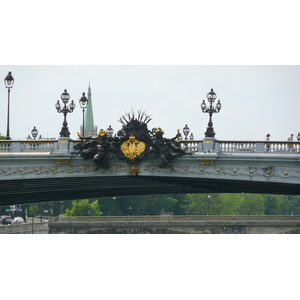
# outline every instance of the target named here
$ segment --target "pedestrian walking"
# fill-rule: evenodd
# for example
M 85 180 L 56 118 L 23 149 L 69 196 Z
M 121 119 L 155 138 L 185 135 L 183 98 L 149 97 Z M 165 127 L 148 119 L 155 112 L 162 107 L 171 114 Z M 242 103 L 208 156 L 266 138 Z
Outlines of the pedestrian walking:
M 287 146 L 287 150 L 290 151 L 294 151 L 294 147 L 292 143 L 288 143 Z M 289 142 L 293 142 L 294 133 L 291 133 L 288 139 L 286 140 Z

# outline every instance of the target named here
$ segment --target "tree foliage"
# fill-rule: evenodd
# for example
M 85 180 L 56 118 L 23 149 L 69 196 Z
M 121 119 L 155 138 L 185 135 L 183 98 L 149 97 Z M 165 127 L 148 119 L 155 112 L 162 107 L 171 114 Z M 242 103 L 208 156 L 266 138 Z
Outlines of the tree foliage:
M 67 208 L 65 214 L 63 215 L 68 216 L 88 216 L 86 215 L 94 216 L 98 216 L 102 215 L 102 212 L 100 211 L 100 207 L 98 203 L 98 200 L 96 200 L 90 203 L 91 202 L 87 199 L 82 199 L 84 200 L 76 200 L 72 201 L 72 207 L 71 209 Z
M 244 193 L 238 194 L 222 193 L 220 194 L 202 194 L 186 195 L 185 200 L 186 204 L 185 205 L 186 210 L 191 214 L 198 215 L 196 214 L 203 215 L 207 214 L 210 215 L 254 215 L 258 214 L 261 215 L 265 214 L 265 203 L 266 199 L 265 199 L 264 195 L 258 194 L 248 194 Z
M 265 214 L 268 215 L 283 215 L 284 213 L 284 196 L 280 195 L 264 195 L 265 201 Z
M 155 196 L 146 196 L 124 197 L 119 197 L 107 198 L 99 199 L 99 203 L 104 215 L 151 215 L 160 214 L 161 210 L 167 211 L 171 211 L 176 210 L 176 205 L 179 200 L 171 196 L 157 195 Z
M 41 213 L 39 213 L 40 209 L 39 204 L 35 203 L 37 204 L 33 204 L 29 206 L 28 212 L 29 216 L 37 216 Z
M 53 208 L 53 216 L 57 216 L 62 213 L 66 213 L 66 215 L 79 216 L 87 216 L 90 209 L 90 215 L 96 216 L 101 214 L 114 216 L 129 215 L 159 215 L 162 211 L 171 212 L 177 215 L 189 214 L 196 215 L 234 215 L 278 215 L 289 214 L 300 215 L 300 196 L 289 195 L 253 194 L 242 193 L 238 194 L 223 193 L 219 194 L 215 194 L 166 195 L 141 196 L 127 197 L 115 197 L 95 199 L 88 199 L 72 201 L 59 201 L 52 203 L 27 204 L 22 206 L 24 216 L 27 207 L 28 216 L 38 216 L 41 212 L 44 216 L 44 211 Z M 9 206 L 1 207 L 1 213 L 5 213 Z
M 300 215 L 300 196 L 296 196 L 288 195 L 290 196 L 285 196 L 286 205 L 286 213 L 290 214 L 299 215 Z

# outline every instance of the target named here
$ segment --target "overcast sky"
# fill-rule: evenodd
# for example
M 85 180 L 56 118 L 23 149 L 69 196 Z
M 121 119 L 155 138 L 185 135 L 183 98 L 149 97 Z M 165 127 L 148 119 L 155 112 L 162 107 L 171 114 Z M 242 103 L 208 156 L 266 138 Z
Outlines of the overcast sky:
M 300 66 L 141 66 L 55 66 L 1 65 L 0 74 L 4 78 L 10 70 L 15 80 L 11 93 L 10 114 L 10 134 L 12 138 L 24 139 L 35 125 L 42 137 L 58 137 L 62 126 L 63 115 L 56 112 L 55 103 L 66 88 L 76 106 L 74 112 L 68 114 L 67 119 L 72 138 L 76 138 L 82 122 L 82 111 L 79 104 L 79 100 L 83 92 L 87 93 L 89 82 L 91 86 L 95 126 L 106 129 L 110 124 L 116 133 L 122 126 L 117 120 L 125 112 L 141 109 L 153 117 L 148 126 L 150 130 L 154 127 L 161 127 L 165 132 L 166 137 L 175 137 L 177 128 L 182 129 L 187 124 L 196 139 L 202 139 L 208 123 L 208 114 L 201 111 L 200 105 L 208 92 L 213 88 L 222 104 L 221 112 L 212 116 L 217 140 L 262 140 L 268 132 L 273 140 L 286 140 L 291 132 L 300 132 L 300 126 L 298 121 L 300 108 Z M 7 90 L 3 83 L 0 93 L 1 102 L 0 123 L 0 133 L 6 135 L 7 105 Z
M 151 5 L 132 0 L 104 2 L 87 1 L 83 3 L 64 1 L 54 1 L 46 9 L 38 1 L 28 0 L 28 4 L 17 0 L 18 8 L 13 15 L 8 14 L 2 15 L 1 22 L 4 28 L 8 26 L 0 51 L 0 75 L 3 79 L 10 70 L 16 80 L 11 92 L 10 119 L 10 134 L 12 138 L 24 139 L 35 125 L 42 137 L 59 137 L 64 115 L 56 112 L 55 103 L 66 88 L 77 107 L 72 114 L 68 114 L 67 119 L 72 138 L 76 138 L 82 122 L 82 111 L 78 103 L 83 91 L 87 93 L 89 82 L 91 86 L 95 125 L 105 130 L 110 124 L 116 132 L 122 127 L 117 120 L 126 111 L 142 109 L 153 117 L 148 128 L 161 127 L 167 137 L 175 136 L 178 128 L 182 129 L 187 124 L 196 139 L 202 139 L 208 123 L 208 114 L 202 112 L 200 105 L 212 87 L 222 103 L 222 111 L 212 116 L 217 140 L 263 140 L 268 132 L 273 140 L 286 140 L 292 131 L 296 134 L 300 129 L 297 121 L 300 108 L 300 89 L 299 44 L 295 36 L 299 27 L 297 11 L 289 0 L 283 5 L 278 2 L 252 1 L 250 6 L 237 1 L 215 1 L 204 4 L 200 1 L 186 1 L 184 5 L 179 1 L 151 1 Z M 2 80 L 0 87 L 0 133 L 6 135 L 7 109 L 7 91 Z M 34 11 L 28 10 L 29 5 L 36 7 Z M 2 10 L 10 11 L 8 6 Z

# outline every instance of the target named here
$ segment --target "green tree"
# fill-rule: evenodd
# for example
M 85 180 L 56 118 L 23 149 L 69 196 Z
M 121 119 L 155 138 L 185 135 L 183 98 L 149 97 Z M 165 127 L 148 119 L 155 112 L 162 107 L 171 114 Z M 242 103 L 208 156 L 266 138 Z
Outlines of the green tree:
M 5 140 L 6 138 L 7 137 L 3 136 L 0 132 L 0 140 Z
M 169 211 L 173 211 L 177 204 L 178 200 L 170 195 L 151 195 L 147 196 L 143 196 L 121 197 L 105 198 L 99 199 L 100 206 L 102 211 L 104 215 L 149 215 L 160 214 L 161 210 Z
M 220 215 L 229 215 L 238 214 L 240 206 L 241 201 L 241 197 L 240 194 L 236 194 L 228 193 L 229 194 L 221 193 L 223 194 L 218 194 L 219 200 L 219 207 L 218 211 Z
M 29 206 L 28 213 L 29 216 L 38 216 L 40 214 L 39 210 L 40 208 L 38 203 L 34 204 L 32 204 Z
M 282 196 L 287 198 L 284 200 L 286 201 L 285 206 L 286 204 L 286 214 L 289 214 L 300 215 L 300 196 L 296 196 L 291 195 L 287 196 Z
M 220 194 L 199 194 L 187 195 L 185 198 L 185 203 L 184 207 L 188 213 L 195 215 L 196 214 L 203 215 L 207 214 L 212 215 L 231 215 L 235 214 L 240 215 L 249 215 L 264 214 L 264 204 L 265 200 L 262 195 L 250 194 L 241 193 L 241 194 L 224 193 Z
M 98 216 L 102 215 L 102 212 L 100 211 L 100 207 L 98 203 L 98 200 L 96 200 L 91 203 L 90 204 L 88 199 L 84 199 L 82 200 L 76 200 L 72 201 L 72 207 L 71 209 L 67 208 L 65 214 L 63 215 L 68 216 L 87 216 L 89 210 L 91 216 Z
M 137 214 L 143 215 L 145 214 L 148 215 L 156 215 L 161 213 L 161 211 L 169 212 L 173 212 L 173 209 L 178 201 L 178 200 L 170 196 L 164 195 L 155 195 L 151 197 L 152 198 L 147 197 L 143 199 L 142 200 L 144 204 L 142 208 L 141 206 Z
M 264 215 L 265 202 L 265 198 L 262 195 L 258 194 L 246 194 L 242 193 L 241 195 L 240 193 L 239 210 L 238 208 L 237 214 L 242 215 L 254 215 L 258 214 L 260 215 Z
M 177 200 L 177 201 L 172 208 L 172 212 L 176 215 L 182 215 L 186 214 L 186 209 L 182 206 L 185 205 L 186 197 L 187 195 L 178 194 L 176 195 L 169 195 L 173 198 Z
M 191 194 L 185 196 L 185 205 L 181 206 L 185 209 L 185 213 L 187 214 L 200 215 L 206 215 L 209 209 L 208 196 L 208 194 Z
M 268 194 L 263 196 L 265 198 L 264 213 L 267 215 L 283 215 L 284 213 L 284 196 L 282 195 L 276 195 Z

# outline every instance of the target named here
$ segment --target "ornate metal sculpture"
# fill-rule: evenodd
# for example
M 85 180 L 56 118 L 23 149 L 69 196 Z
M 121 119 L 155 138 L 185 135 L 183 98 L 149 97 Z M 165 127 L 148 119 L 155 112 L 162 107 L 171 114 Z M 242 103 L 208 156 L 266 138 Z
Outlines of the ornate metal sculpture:
M 138 175 L 140 164 L 140 160 L 145 159 L 152 159 L 161 158 L 162 162 L 159 167 L 169 167 L 172 172 L 174 169 L 170 162 L 174 157 L 182 155 L 189 154 L 181 148 L 180 144 L 176 140 L 179 136 L 179 132 L 174 138 L 168 139 L 163 137 L 163 131 L 159 128 L 153 128 L 152 131 L 148 130 L 147 124 L 151 121 L 151 117 L 144 112 L 138 111 L 137 115 L 132 111 L 120 117 L 119 122 L 122 123 L 122 129 L 113 137 L 101 128 L 97 138 L 83 138 L 78 134 L 82 141 L 74 147 L 74 151 L 73 154 L 80 154 L 83 159 L 87 159 L 92 158 L 98 169 L 103 168 L 105 169 L 109 167 L 109 158 L 116 157 L 121 160 L 126 159 L 130 167 L 129 172 L 134 175 Z
M 176 140 L 179 136 L 179 131 L 177 134 L 174 138 L 170 139 L 166 138 L 163 137 L 164 132 L 160 128 L 156 129 L 157 128 L 153 128 L 152 131 L 153 135 L 152 144 L 151 151 L 154 155 L 155 158 L 160 157 L 162 161 L 162 164 L 158 167 L 162 168 L 161 167 L 167 166 L 172 170 L 170 171 L 174 171 L 174 169 L 170 162 L 174 157 L 179 156 L 186 154 L 188 154 L 181 147 L 180 143 L 176 142 Z
M 86 138 L 81 137 L 79 133 L 77 133 L 79 137 L 82 141 L 78 144 L 73 147 L 75 151 L 71 154 L 80 154 L 83 159 L 86 160 L 92 158 L 97 167 L 96 170 L 101 168 L 106 169 L 109 167 L 108 159 L 114 156 L 112 150 L 112 137 L 108 136 L 105 130 L 101 129 L 98 134 L 97 138 L 88 137 Z
M 122 125 L 122 129 L 118 131 L 117 136 L 113 143 L 113 147 L 115 155 L 121 160 L 126 158 L 129 165 L 129 172 L 135 176 L 140 171 L 140 160 L 147 158 L 152 144 L 152 140 L 151 133 L 148 129 L 147 124 L 151 121 L 151 117 L 144 112 L 138 111 L 136 115 L 133 110 L 120 117 L 119 121 Z

